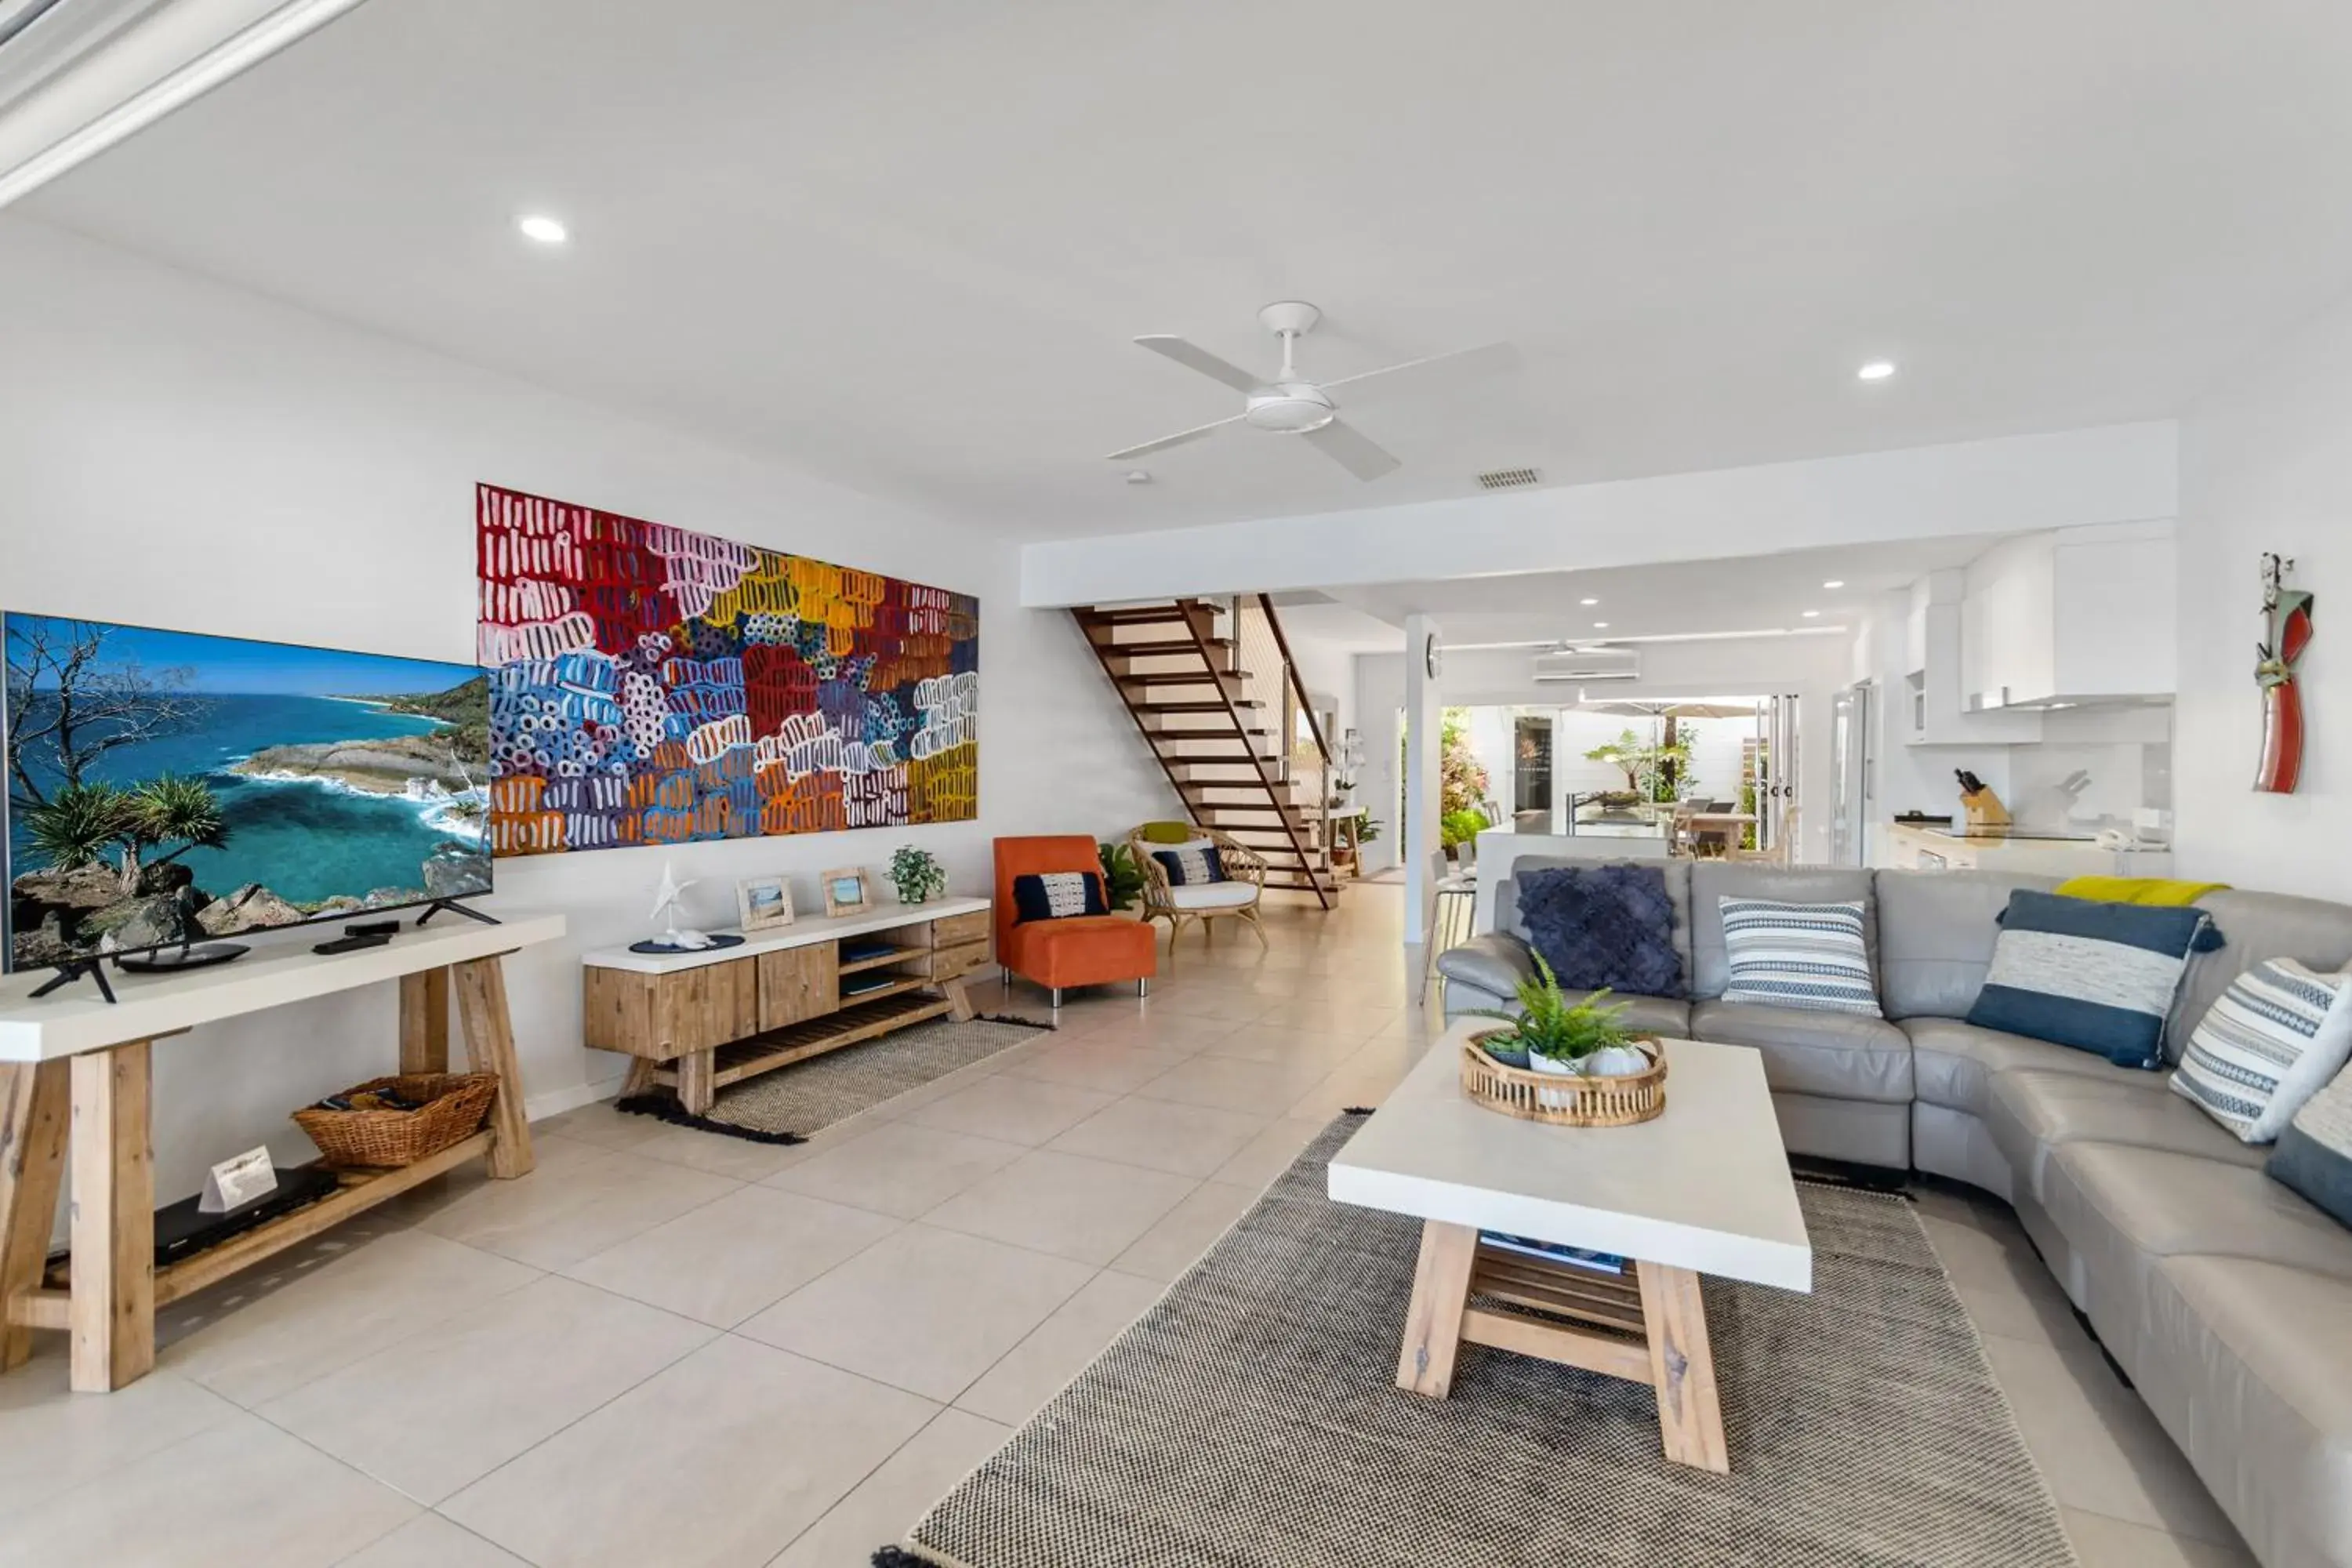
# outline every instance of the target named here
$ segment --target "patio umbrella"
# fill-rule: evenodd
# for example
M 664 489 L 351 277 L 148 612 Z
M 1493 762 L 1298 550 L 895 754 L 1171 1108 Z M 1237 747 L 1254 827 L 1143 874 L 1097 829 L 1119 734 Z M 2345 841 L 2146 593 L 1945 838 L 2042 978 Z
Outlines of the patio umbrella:
M 1684 720 L 1756 717 L 1760 704 L 1739 705 L 1705 701 L 1627 700 L 1605 700 L 1575 703 L 1575 710 L 1619 716 L 1663 718 Z

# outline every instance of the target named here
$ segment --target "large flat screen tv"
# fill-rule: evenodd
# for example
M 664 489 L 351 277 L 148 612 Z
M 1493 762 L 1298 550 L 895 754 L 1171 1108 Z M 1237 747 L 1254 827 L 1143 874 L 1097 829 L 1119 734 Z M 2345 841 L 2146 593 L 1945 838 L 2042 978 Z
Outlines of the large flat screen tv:
M 6 968 L 17 971 L 147 950 L 194 940 L 486 894 L 493 888 L 487 818 L 487 685 L 479 668 L 11 612 L 0 619 L 5 637 Z

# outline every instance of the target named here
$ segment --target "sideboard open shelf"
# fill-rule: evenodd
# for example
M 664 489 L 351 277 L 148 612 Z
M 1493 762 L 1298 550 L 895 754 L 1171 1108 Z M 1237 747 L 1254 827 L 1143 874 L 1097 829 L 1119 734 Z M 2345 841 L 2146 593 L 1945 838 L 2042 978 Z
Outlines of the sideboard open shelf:
M 584 1043 L 634 1058 L 625 1094 L 659 1085 L 672 1088 L 688 1111 L 707 1113 L 719 1089 L 767 1071 L 941 1016 L 973 1016 L 963 977 L 990 963 L 991 906 L 988 900 L 967 898 L 800 921 L 781 930 L 750 934 L 741 945 L 671 954 L 647 954 L 614 948 L 584 954 Z

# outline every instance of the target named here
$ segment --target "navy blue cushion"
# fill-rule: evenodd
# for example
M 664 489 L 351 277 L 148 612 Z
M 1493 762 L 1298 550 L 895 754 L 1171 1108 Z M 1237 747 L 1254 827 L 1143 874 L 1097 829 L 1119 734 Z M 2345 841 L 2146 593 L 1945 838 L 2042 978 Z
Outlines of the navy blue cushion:
M 1966 1022 L 2098 1054 L 2119 1065 L 2152 1069 L 2162 1068 L 2161 1033 L 2190 952 L 2214 942 L 2209 916 L 2202 910 L 2098 902 L 2020 889 L 2011 896 L 1985 984 Z
M 2282 1135 L 2266 1168 L 2269 1174 L 2347 1226 L 2352 1227 L 2352 1069 L 2347 1069 L 2301 1108 Z
M 1213 844 L 1179 846 L 1151 851 L 1152 857 L 1164 871 L 1171 887 L 1205 885 L 1227 880 L 1220 849 Z
M 1012 888 L 1018 922 L 1109 913 L 1099 873 L 1063 872 L 1014 877 Z
M 1628 994 L 1681 998 L 1686 994 L 1681 961 L 1673 944 L 1675 912 L 1662 868 L 1654 865 L 1600 865 L 1533 870 L 1516 879 L 1518 913 L 1531 949 L 1549 963 L 1564 990 L 1576 991 L 1607 989 Z

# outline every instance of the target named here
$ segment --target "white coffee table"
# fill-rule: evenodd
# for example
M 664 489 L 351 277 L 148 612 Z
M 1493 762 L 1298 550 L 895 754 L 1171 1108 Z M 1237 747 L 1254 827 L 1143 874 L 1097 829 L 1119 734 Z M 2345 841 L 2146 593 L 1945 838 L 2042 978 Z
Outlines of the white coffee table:
M 1812 1255 L 1757 1050 L 1669 1039 L 1666 1111 L 1649 1122 L 1618 1129 L 1568 1128 L 1510 1118 L 1473 1102 L 1458 1085 L 1461 1042 L 1490 1022 L 1470 1019 L 1449 1031 L 1328 1164 L 1328 1194 L 1336 1201 L 1421 1217 L 1425 1223 L 1396 1380 L 1401 1387 L 1437 1399 L 1449 1394 L 1459 1344 L 1466 1341 L 1647 1384 L 1657 1391 L 1663 1447 L 1669 1460 L 1720 1472 L 1729 1469 L 1699 1277 L 1709 1274 L 1810 1293 Z M 1580 1247 L 1634 1259 L 1626 1275 L 1601 1274 L 1479 1245 L 1481 1229 Z M 1542 1318 L 1468 1304 L 1475 1294 L 1545 1314 Z

